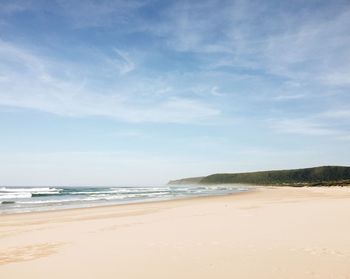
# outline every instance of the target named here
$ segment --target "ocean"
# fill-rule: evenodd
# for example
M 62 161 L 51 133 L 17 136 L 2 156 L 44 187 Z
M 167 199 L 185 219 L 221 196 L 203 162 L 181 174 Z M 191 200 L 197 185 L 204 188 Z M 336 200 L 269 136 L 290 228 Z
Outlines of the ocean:
M 146 202 L 204 196 L 225 195 L 244 191 L 248 190 L 242 186 L 184 186 L 180 186 L 138 187 L 0 187 L 0 214 L 6 214 L 39 211 L 44 211 L 73 208 L 79 208 L 106 205 L 125 204 L 129 203 Z

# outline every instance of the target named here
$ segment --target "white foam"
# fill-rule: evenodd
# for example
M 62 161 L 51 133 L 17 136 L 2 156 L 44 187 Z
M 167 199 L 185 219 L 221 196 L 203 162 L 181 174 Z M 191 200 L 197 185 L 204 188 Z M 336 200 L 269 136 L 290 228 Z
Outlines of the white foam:
M 13 199 L 30 198 L 31 198 L 32 194 L 30 193 L 12 193 L 6 194 L 8 193 L 4 194 L 0 193 L 0 200 Z
M 0 192 L 9 192 L 13 193 L 18 192 L 42 192 L 42 191 L 46 192 L 57 191 L 61 189 L 53 188 L 45 187 L 47 188 L 41 187 L 32 188 L 28 187 L 17 188 L 9 187 L 2 187 L 1 189 L 0 187 Z
M 0 214 L 7 210 L 9 213 L 11 210 L 26 211 L 47 210 L 57 208 L 93 206 L 99 204 L 115 204 L 141 201 L 165 199 L 171 199 L 185 197 L 223 194 L 233 191 L 242 191 L 242 188 L 234 187 L 229 187 L 216 185 L 214 186 L 179 186 L 157 187 L 130 187 L 92 188 L 84 187 L 80 188 L 76 187 L 72 188 L 36 187 L 18 187 L 14 188 L 8 187 L 4 187 L 0 188 L 0 201 L 13 201 L 17 203 L 4 207 L 0 207 Z M 38 194 L 44 196 L 33 196 Z

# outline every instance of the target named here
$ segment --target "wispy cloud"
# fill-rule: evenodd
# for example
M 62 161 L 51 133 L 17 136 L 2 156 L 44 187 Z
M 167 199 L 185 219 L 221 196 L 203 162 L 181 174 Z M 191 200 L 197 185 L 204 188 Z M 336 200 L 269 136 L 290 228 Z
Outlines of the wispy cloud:
M 284 101 L 300 99 L 305 98 L 305 95 L 303 94 L 289 94 L 291 95 L 287 94 L 289 95 L 280 95 L 273 98 L 274 100 L 279 101 Z
M 340 141 L 348 141 L 350 138 L 350 130 L 347 124 L 350 117 L 349 111 L 345 110 L 333 110 L 315 114 L 309 117 L 301 118 L 278 119 L 270 120 L 269 123 L 269 127 L 274 131 L 281 134 L 290 134 L 316 137 L 319 136 L 333 140 Z
M 338 131 L 332 129 L 317 122 L 312 121 L 305 119 L 284 119 L 278 120 L 271 121 L 270 126 L 275 131 L 280 133 L 297 134 L 301 135 L 320 136 L 331 136 L 338 135 Z
M 347 109 L 341 108 L 339 109 L 335 109 L 324 112 L 321 116 L 333 119 L 341 119 L 350 120 L 350 109 Z
M 217 96 L 224 96 L 225 94 L 221 92 L 220 91 L 219 87 L 215 86 L 213 87 L 212 87 L 210 91 L 212 95 Z
M 52 177 L 62 177 L 62 183 L 109 183 L 125 181 L 152 181 L 155 173 L 163 173 L 164 178 L 198 175 L 219 171 L 256 170 L 264 168 L 296 167 L 327 163 L 344 164 L 349 161 L 350 114 L 348 109 L 350 84 L 350 6 L 348 0 L 322 1 L 276 1 L 241 0 L 164 1 L 148 0 L 96 0 L 77 1 L 63 0 L 43 1 L 21 0 L 1 0 L 0 7 L 0 112 L 0 124 L 5 136 L 0 139 L 3 161 L 1 177 L 12 183 L 19 172 L 23 174 L 17 181 L 30 182 L 34 174 L 39 178 L 31 183 L 48 183 Z M 31 123 L 35 133 L 23 127 L 23 117 Z M 75 143 L 68 131 L 77 128 Z M 125 172 L 125 176 L 116 174 L 115 169 Z M 60 117 L 41 117 L 49 113 Z M 26 142 L 19 141 L 26 132 Z M 48 133 L 53 123 L 59 123 Z M 69 152 L 77 149 L 84 152 Z
M 9 15 L 31 9 L 31 5 L 30 1 L 17 0 L 13 0 L 9 1 L 5 0 L 0 3 L 0 14 L 7 15 Z
M 0 46 L 0 54 L 1 58 L 0 69 L 1 82 L 0 105 L 19 107 L 44 111 L 61 115 L 78 117 L 99 116 L 113 118 L 120 121 L 135 122 L 190 123 L 211 119 L 220 115 L 220 111 L 200 101 L 187 98 L 177 97 L 154 98 L 153 92 L 148 92 L 152 87 L 145 85 L 140 89 L 140 81 L 137 77 L 130 81 L 129 88 L 114 86 L 107 89 L 103 88 L 97 91 L 87 87 L 83 78 L 79 75 L 72 75 L 77 65 L 57 61 L 39 56 L 23 48 L 1 41 Z M 135 68 L 134 64 L 125 52 L 115 49 L 115 51 L 120 57 L 112 63 L 101 64 L 102 69 L 116 67 L 121 74 L 129 73 Z M 134 98 L 135 90 L 141 90 L 144 100 Z M 83 73 L 89 70 L 83 64 Z M 158 90 L 164 90 L 163 84 Z M 72 66 L 71 70 L 67 69 Z
M 126 74 L 134 70 L 135 68 L 135 64 L 130 58 L 128 53 L 122 51 L 115 48 L 114 50 L 118 55 L 118 60 L 117 67 L 118 67 L 121 74 Z
M 72 27 L 87 28 L 94 26 L 103 26 L 110 32 L 109 25 L 118 26 L 116 33 L 123 29 L 123 24 L 127 24 L 129 34 L 140 34 L 158 42 L 153 51 L 164 50 L 190 54 L 190 60 L 195 58 L 196 72 L 193 76 L 203 76 L 179 87 L 184 75 L 180 72 L 174 72 L 171 83 L 163 79 L 160 86 L 159 80 L 166 75 L 154 68 L 143 68 L 154 72 L 152 77 L 137 76 L 137 72 L 143 67 L 133 56 L 133 49 L 111 46 L 108 53 L 92 47 L 85 51 L 86 60 L 79 66 L 80 61 L 59 61 L 34 54 L 22 47 L 3 42 L 1 46 L 4 59 L 10 60 L 0 76 L 3 85 L 15 80 L 16 72 L 7 70 L 15 65 L 25 65 L 27 79 L 21 78 L 21 83 L 32 91 L 32 100 L 23 106 L 33 107 L 34 100 L 43 92 L 52 92 L 50 96 L 54 96 L 67 104 L 61 107 L 74 107 L 68 103 L 80 104 L 74 109 L 68 109 L 79 115 L 91 114 L 95 115 L 112 115 L 119 119 L 128 118 L 132 121 L 143 118 L 147 121 L 154 121 L 151 113 L 141 103 L 147 103 L 169 116 L 163 121 L 175 121 L 184 111 L 184 106 L 176 113 L 172 113 L 177 109 L 172 105 L 175 99 L 197 105 L 196 118 L 192 113 L 184 113 L 192 119 L 207 119 L 220 114 L 221 109 L 203 96 L 228 97 L 224 83 L 229 84 L 230 77 L 242 77 L 245 83 L 256 83 L 256 76 L 262 81 L 252 94 L 274 101 L 288 101 L 306 98 L 311 94 L 319 98 L 319 87 L 321 83 L 327 86 L 326 91 L 341 86 L 340 91 L 348 86 L 350 47 L 350 37 L 346 28 L 350 23 L 350 7 L 346 5 L 337 5 L 331 8 L 321 7 L 315 13 L 309 14 L 314 8 L 311 4 L 291 12 L 286 8 L 287 3 L 275 8 L 271 2 L 259 3 L 255 1 L 231 1 L 219 4 L 215 1 L 204 1 L 198 2 L 178 1 L 156 10 L 156 20 L 146 17 L 139 11 L 156 4 L 152 1 L 102 1 L 97 5 L 93 0 L 84 3 L 61 0 L 54 4 L 59 8 L 54 12 L 71 21 Z M 281 79 L 290 85 L 288 91 L 268 93 L 278 84 L 270 84 L 269 79 Z M 39 107 L 51 107 L 50 111 L 58 111 L 52 103 L 44 105 L 49 94 L 42 94 L 37 103 L 43 103 Z M 215 73 L 221 81 L 215 83 L 204 79 L 210 73 Z M 10 88 L 12 92 L 16 91 L 23 104 L 22 88 L 18 85 Z M 3 103 L 14 104 L 15 94 L 3 97 Z M 107 88 L 98 88 L 97 84 L 111 83 Z M 130 17 L 137 14 L 137 22 L 131 22 Z M 96 69 L 85 63 L 89 58 Z M 119 78 L 111 79 L 117 75 L 125 77 L 125 82 Z M 195 88 L 194 95 L 190 96 L 191 88 Z M 75 114 L 66 110 L 62 114 Z M 32 10 L 38 5 L 28 5 Z M 191 111 L 188 104 L 186 112 Z M 16 9 L 8 9 L 15 13 Z M 231 87 L 236 85 L 231 81 Z M 232 90 L 239 92 L 240 88 Z M 269 13 L 276 13 L 273 17 Z M 79 97 L 80 101 L 73 101 Z M 135 100 L 141 96 L 142 100 Z
M 190 52 L 204 55 L 203 58 L 218 70 L 223 67 L 230 67 L 234 69 L 258 70 L 266 74 L 289 79 L 293 81 L 302 81 L 317 84 L 321 82 L 328 85 L 349 86 L 349 78 L 350 37 L 347 27 L 350 23 L 350 5 L 336 5 L 330 9 L 326 7 L 320 8 L 317 13 L 310 13 L 315 7 L 305 4 L 305 8 L 290 13 L 287 9 L 287 3 L 281 6 L 283 10 L 279 11 L 272 2 L 257 3 L 256 1 L 235 1 L 219 6 L 216 1 L 204 1 L 193 3 L 179 1 L 163 12 L 161 24 L 148 26 L 148 31 L 163 38 L 168 42 L 167 46 L 177 51 Z
M 344 69 L 333 69 L 333 70 L 326 73 L 322 74 L 319 78 L 321 82 L 329 85 L 340 86 L 349 86 L 350 84 L 350 69 L 346 67 L 342 68 Z
M 146 5 L 149 1 L 131 0 L 108 0 L 98 1 L 88 0 L 83 2 L 66 0 L 58 0 L 57 3 L 58 8 L 56 12 L 67 19 L 75 28 L 81 28 L 98 27 L 111 25 L 116 23 L 120 25 L 129 24 L 136 18 L 138 9 Z

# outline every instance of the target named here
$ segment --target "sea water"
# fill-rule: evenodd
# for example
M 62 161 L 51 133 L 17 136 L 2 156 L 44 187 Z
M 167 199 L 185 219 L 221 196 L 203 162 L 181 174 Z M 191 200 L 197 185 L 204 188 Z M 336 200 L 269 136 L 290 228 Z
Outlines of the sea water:
M 74 208 L 90 207 L 94 206 L 156 201 L 193 197 L 219 195 L 223 195 L 245 191 L 248 189 L 239 185 L 235 186 L 198 186 L 184 186 L 167 186 L 157 187 L 153 186 L 145 187 L 0 187 L 0 214 L 40 211 Z

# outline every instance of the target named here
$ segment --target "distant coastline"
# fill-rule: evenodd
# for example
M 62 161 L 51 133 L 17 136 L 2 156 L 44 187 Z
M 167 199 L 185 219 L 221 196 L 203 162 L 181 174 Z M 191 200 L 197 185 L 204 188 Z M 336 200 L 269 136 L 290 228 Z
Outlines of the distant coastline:
M 202 185 L 227 184 L 242 184 L 263 185 L 286 186 L 302 187 L 305 186 L 350 186 L 350 167 L 346 166 L 319 166 L 321 167 L 304 168 L 300 169 L 280 170 L 264 171 L 240 173 L 219 173 L 201 177 L 196 177 L 173 180 L 169 181 L 168 185 L 200 184 Z

